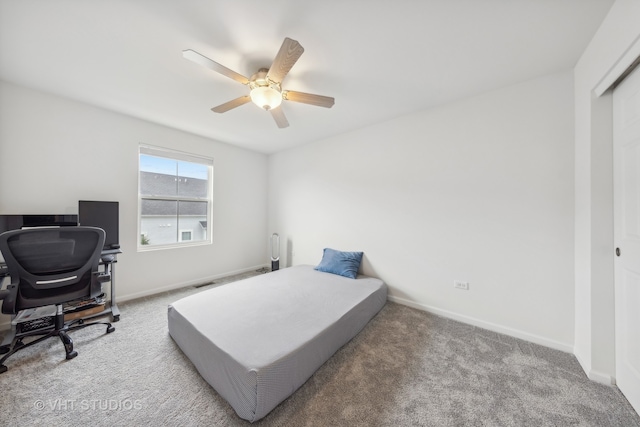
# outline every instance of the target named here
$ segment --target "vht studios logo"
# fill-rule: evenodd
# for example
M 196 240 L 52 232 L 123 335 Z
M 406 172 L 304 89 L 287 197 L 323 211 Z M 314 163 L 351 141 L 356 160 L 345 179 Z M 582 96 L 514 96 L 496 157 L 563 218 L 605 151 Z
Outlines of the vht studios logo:
M 90 411 L 119 411 L 138 410 L 142 409 L 142 403 L 140 400 L 124 399 L 85 399 L 81 400 L 71 399 L 50 399 L 46 400 L 35 400 L 34 407 L 38 410 L 65 411 Z

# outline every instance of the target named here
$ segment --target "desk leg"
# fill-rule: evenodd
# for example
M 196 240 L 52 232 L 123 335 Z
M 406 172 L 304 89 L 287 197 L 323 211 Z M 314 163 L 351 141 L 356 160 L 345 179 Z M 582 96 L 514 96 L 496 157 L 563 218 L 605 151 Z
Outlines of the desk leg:
M 119 321 L 120 317 L 120 313 L 116 303 L 115 296 L 115 266 L 112 262 L 110 267 L 111 277 L 111 286 L 110 305 L 113 321 L 115 322 Z

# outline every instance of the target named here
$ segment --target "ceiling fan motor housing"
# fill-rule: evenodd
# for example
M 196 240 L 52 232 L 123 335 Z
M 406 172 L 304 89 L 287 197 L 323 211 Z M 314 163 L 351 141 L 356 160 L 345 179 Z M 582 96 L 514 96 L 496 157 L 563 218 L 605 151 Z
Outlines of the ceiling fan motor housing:
M 252 75 L 249 83 L 251 100 L 257 105 L 265 110 L 276 108 L 282 103 L 282 92 L 280 84 L 269 79 L 267 75 L 269 70 L 265 68 L 261 68 L 258 72 Z

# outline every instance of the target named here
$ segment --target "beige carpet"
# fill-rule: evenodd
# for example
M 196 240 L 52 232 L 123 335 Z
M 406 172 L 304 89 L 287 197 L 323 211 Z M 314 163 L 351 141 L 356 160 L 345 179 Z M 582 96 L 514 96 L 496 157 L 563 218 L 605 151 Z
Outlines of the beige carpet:
M 393 303 L 388 303 L 356 338 L 342 348 L 296 392 L 256 425 L 277 426 L 604 426 L 640 427 L 640 419 L 617 388 L 605 386 L 589 381 L 572 355 L 550 349 L 446 319 Z M 166 313 L 168 304 L 182 297 L 209 287 L 184 289 L 122 304 L 120 322 L 114 323 L 117 331 L 107 336 L 99 326 L 72 333 L 79 356 L 66 362 L 61 342 L 52 339 L 18 353 L 7 361 L 8 371 L 0 376 L 0 425 L 98 426 L 227 426 L 248 425 L 200 376 L 168 335 Z

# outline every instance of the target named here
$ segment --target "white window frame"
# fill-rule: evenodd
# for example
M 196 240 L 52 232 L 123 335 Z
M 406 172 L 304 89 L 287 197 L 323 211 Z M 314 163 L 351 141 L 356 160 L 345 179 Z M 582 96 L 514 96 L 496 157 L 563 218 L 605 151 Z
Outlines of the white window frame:
M 213 159 L 208 157 L 198 155 L 165 148 L 140 144 L 138 154 L 138 208 L 137 247 L 138 251 L 146 251 L 171 248 L 205 245 L 211 245 L 213 242 L 213 226 L 207 226 L 205 239 L 193 241 L 194 240 L 182 241 L 182 230 L 178 230 L 178 242 L 167 244 L 159 244 L 141 245 L 141 235 L 145 233 L 148 237 L 148 230 L 142 230 L 142 200 L 166 200 L 207 202 L 207 224 L 213 224 L 213 182 L 214 176 Z M 207 199 L 203 198 L 160 196 L 156 196 L 142 195 L 140 191 L 140 155 L 142 154 L 174 160 L 197 163 L 208 167 L 208 182 Z

